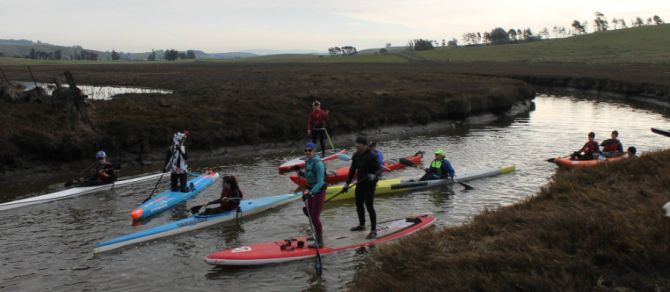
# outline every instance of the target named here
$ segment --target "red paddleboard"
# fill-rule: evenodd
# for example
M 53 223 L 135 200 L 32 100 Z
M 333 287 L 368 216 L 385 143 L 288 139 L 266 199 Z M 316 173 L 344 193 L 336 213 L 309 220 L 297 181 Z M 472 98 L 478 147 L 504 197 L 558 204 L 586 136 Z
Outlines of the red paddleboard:
M 293 261 L 316 257 L 316 249 L 308 248 L 307 237 L 300 237 L 289 239 L 255 244 L 227 249 L 210 254 L 204 259 L 206 263 L 213 265 L 228 266 L 250 266 Z M 377 239 L 365 240 L 366 232 L 352 232 L 346 237 L 325 240 L 325 244 L 332 244 L 343 243 L 347 241 L 354 243 L 337 247 L 326 246 L 319 249 L 321 255 L 329 254 L 378 244 L 409 235 L 432 225 L 436 221 L 436 217 L 429 215 L 419 215 L 419 216 L 382 222 L 377 224 Z
M 285 172 L 293 171 L 297 168 L 304 168 L 307 157 L 303 156 L 302 157 L 296 158 L 285 162 L 281 164 L 278 168 L 280 174 L 287 173 Z M 331 150 L 327 150 L 324 157 L 321 158 L 322 161 L 328 161 L 337 158 L 337 154 L 346 154 L 346 149 L 339 150 L 335 149 Z M 316 152 L 319 154 L 322 152 Z
M 326 184 L 334 184 L 346 181 L 349 171 L 349 167 L 341 167 L 334 171 L 328 171 L 326 178 Z M 390 171 L 395 170 L 402 169 L 406 167 L 406 165 L 400 162 L 400 158 L 396 159 L 392 159 L 384 161 L 384 171 Z M 423 156 L 423 152 L 419 152 L 413 156 L 409 156 L 404 158 L 412 162 L 413 166 L 414 165 L 420 164 Z M 296 184 L 302 186 L 306 186 L 308 181 L 303 177 L 299 177 L 295 174 L 290 176 L 291 181 Z

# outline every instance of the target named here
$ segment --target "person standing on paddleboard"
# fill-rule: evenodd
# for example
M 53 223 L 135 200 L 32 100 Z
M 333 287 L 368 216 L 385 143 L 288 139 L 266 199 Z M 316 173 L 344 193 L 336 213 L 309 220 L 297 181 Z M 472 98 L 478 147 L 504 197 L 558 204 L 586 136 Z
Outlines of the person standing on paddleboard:
M 314 227 L 315 235 L 315 242 L 309 245 L 310 248 L 322 247 L 323 245 L 322 225 L 320 219 L 320 215 L 323 208 L 327 185 L 325 182 L 325 166 L 320 157 L 316 152 L 316 144 L 312 142 L 305 144 L 304 152 L 307 159 L 305 163 L 305 168 L 304 172 L 299 172 L 299 176 L 304 176 L 307 182 L 307 187 L 303 192 L 303 200 L 307 200 L 308 213 Z
M 188 171 L 186 150 L 184 144 L 186 139 L 190 133 L 186 130 L 183 132 L 178 132 L 173 135 L 172 145 L 169 147 L 165 161 L 166 165 L 164 172 L 171 171 L 171 191 L 175 192 L 179 191 L 184 192 L 188 192 L 187 181 L 187 171 Z
M 364 137 L 358 137 L 355 141 L 356 153 L 353 155 L 348 177 L 342 191 L 347 192 L 355 174 L 357 178 L 357 183 L 355 193 L 355 197 L 356 207 L 359 223 L 360 224 L 350 229 L 352 231 L 361 231 L 365 230 L 365 209 L 362 208 L 364 204 L 369 214 L 371 225 L 371 230 L 366 239 L 376 238 L 376 213 L 374 207 L 374 195 L 378 178 L 382 170 L 377 156 L 373 154 L 368 146 L 368 140 Z
M 321 147 L 322 156 L 326 157 L 325 156 L 324 134 L 325 134 L 327 122 L 328 120 L 329 112 L 321 109 L 321 105 L 319 101 L 314 101 L 312 105 L 313 109 L 308 118 L 307 127 L 307 134 L 311 136 L 311 142 L 315 144 L 318 136 Z
M 223 187 L 220 198 L 207 203 L 206 206 L 209 205 L 220 204 L 220 206 L 215 208 L 208 208 L 204 211 L 203 211 L 202 215 L 209 215 L 221 213 L 227 211 L 235 210 L 239 207 L 240 201 L 243 197 L 243 194 L 239 187 L 238 183 L 235 176 L 223 176 Z

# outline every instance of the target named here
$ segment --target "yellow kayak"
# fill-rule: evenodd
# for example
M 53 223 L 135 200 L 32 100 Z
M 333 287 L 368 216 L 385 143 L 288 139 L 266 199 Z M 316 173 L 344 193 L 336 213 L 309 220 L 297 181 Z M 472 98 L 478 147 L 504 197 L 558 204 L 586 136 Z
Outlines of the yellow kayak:
M 417 181 L 416 179 L 402 178 L 391 179 L 381 180 L 377 182 L 377 186 L 375 191 L 375 195 L 383 195 L 404 192 L 422 190 L 454 183 L 454 181 L 447 179 L 423 181 Z M 510 173 L 515 171 L 515 166 L 513 165 L 496 168 L 492 168 L 463 174 L 463 175 L 455 177 L 456 182 L 463 182 L 481 178 L 493 176 L 501 174 Z M 342 200 L 353 199 L 355 196 L 355 186 L 353 186 L 346 192 L 333 197 L 342 190 L 342 185 L 336 186 L 329 186 L 327 190 L 326 200 Z

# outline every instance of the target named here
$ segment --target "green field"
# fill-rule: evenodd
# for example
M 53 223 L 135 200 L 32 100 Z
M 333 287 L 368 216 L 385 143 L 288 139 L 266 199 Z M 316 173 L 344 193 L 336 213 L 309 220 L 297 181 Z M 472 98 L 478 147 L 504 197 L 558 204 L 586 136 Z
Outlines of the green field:
M 399 63 L 429 61 L 452 62 L 519 62 L 538 63 L 547 62 L 621 64 L 670 64 L 670 24 L 607 31 L 560 39 L 551 39 L 527 43 L 450 48 L 439 47 L 433 50 L 416 52 L 394 50 L 388 55 L 362 54 L 353 56 L 305 55 L 298 54 L 278 55 L 231 59 L 200 59 L 195 62 L 248 63 Z M 129 64 L 146 63 L 150 61 L 66 61 L 40 60 L 0 57 L 0 65 L 37 65 L 60 64 Z M 151 61 L 153 63 L 194 62 L 193 59 L 182 61 Z

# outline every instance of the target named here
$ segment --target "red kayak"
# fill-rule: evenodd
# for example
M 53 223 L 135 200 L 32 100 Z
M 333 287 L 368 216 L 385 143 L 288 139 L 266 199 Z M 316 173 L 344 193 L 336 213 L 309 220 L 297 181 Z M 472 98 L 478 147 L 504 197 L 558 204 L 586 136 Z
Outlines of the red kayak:
M 303 157 L 296 158 L 285 162 L 279 166 L 279 173 L 282 174 L 290 171 L 294 171 L 297 168 L 304 168 L 305 166 L 306 156 L 301 156 Z M 320 159 L 323 161 L 328 161 L 337 158 L 338 156 L 346 153 L 346 149 L 340 150 L 334 149 L 325 151 L 325 156 Z
M 410 156 L 403 158 L 385 160 L 384 165 L 384 171 L 389 171 L 401 169 L 405 168 L 408 164 L 412 165 L 416 165 L 421 163 L 423 156 L 423 152 L 421 151 L 412 156 Z M 349 171 L 349 166 L 345 167 L 341 167 L 334 171 L 330 170 L 327 171 L 326 182 L 328 184 L 333 184 L 342 182 L 346 181 Z M 299 177 L 295 174 L 290 176 L 291 181 L 296 184 L 302 186 L 306 186 L 307 184 L 305 177 Z
M 562 166 L 568 168 L 577 168 L 588 167 L 596 165 L 601 163 L 618 161 L 626 158 L 626 156 L 620 156 L 616 157 L 611 157 L 604 160 L 570 160 L 569 158 L 565 158 L 557 157 L 554 161 L 557 165 Z
M 294 238 L 250 245 L 227 249 L 210 254 L 205 258 L 205 262 L 212 265 L 229 266 L 247 266 L 286 262 L 316 257 L 316 249 L 312 248 L 308 248 L 307 237 Z M 319 251 L 321 255 L 324 255 L 357 248 L 367 246 L 378 244 L 409 235 L 415 232 L 426 228 L 432 225 L 436 221 L 436 217 L 429 215 L 421 215 L 413 217 L 378 223 L 377 230 L 378 235 L 376 239 L 369 240 L 365 240 L 366 232 L 351 232 L 349 237 L 339 237 L 335 239 L 326 239 L 325 244 L 330 244 L 343 243 L 347 241 L 355 243 L 336 247 L 321 247 Z

